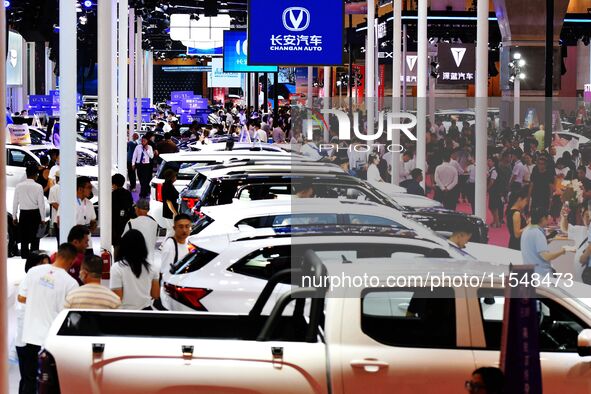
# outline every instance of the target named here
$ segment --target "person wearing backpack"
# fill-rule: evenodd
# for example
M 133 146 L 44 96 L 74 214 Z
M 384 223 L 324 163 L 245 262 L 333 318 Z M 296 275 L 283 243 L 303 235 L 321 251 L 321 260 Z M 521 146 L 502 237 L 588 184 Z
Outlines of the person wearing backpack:
M 191 218 L 185 214 L 177 214 L 174 219 L 174 223 L 173 227 L 174 235 L 166 239 L 162 245 L 161 254 L 161 267 L 160 271 L 161 285 L 161 298 L 164 294 L 164 288 L 163 286 L 171 275 L 170 270 L 172 264 L 184 258 L 188 253 L 188 248 L 187 239 L 190 234 L 192 226 Z

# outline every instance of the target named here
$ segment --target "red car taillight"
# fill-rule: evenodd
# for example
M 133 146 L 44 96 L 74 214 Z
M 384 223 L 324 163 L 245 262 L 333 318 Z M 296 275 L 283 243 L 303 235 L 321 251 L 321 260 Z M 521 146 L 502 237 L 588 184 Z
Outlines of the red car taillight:
M 165 290 L 169 296 L 182 304 L 198 311 L 207 311 L 207 310 L 200 301 L 213 291 L 211 289 L 182 287 L 174 285 L 168 283 L 164 283 Z
M 183 197 L 182 198 L 182 199 L 185 203 L 187 207 L 189 210 L 193 210 L 198 202 L 199 202 L 199 198 Z
M 37 381 L 38 385 L 37 394 L 60 394 L 60 389 L 56 364 L 54 357 L 49 352 L 44 349 L 42 349 L 38 356 L 38 372 Z
M 163 201 L 162 194 L 162 190 L 163 184 L 159 183 L 155 185 L 155 189 L 156 193 L 155 192 L 155 197 L 157 201 L 161 202 Z

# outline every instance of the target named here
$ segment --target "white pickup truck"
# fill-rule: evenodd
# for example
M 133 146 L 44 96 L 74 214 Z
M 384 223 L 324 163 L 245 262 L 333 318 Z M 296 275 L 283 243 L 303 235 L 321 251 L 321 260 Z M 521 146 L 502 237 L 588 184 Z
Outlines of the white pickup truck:
M 476 367 L 498 365 L 504 297 L 503 289 L 494 284 L 480 289 L 443 287 L 437 288 L 425 299 L 425 287 L 386 287 L 388 276 L 402 274 L 425 275 L 428 271 L 441 272 L 443 262 L 434 260 L 377 264 L 369 260 L 364 262 L 343 265 L 348 274 L 365 269 L 383 280 L 377 287 L 362 286 L 345 290 L 344 298 L 325 297 L 323 288 L 296 288 L 279 298 L 270 316 L 260 315 L 275 284 L 295 272 L 290 268 L 272 276 L 249 315 L 107 311 L 63 311 L 55 321 L 40 356 L 40 393 L 178 394 L 213 393 L 455 393 L 462 392 L 464 383 Z M 576 298 L 561 286 L 550 289 L 539 289 L 540 325 L 540 340 L 544 393 L 588 393 L 591 380 L 591 300 Z M 507 267 L 472 262 L 446 262 L 445 273 L 480 275 L 484 272 L 495 274 L 506 272 Z M 314 252 L 307 252 L 302 272 L 323 277 L 325 268 Z M 575 283 L 576 292 L 588 290 Z

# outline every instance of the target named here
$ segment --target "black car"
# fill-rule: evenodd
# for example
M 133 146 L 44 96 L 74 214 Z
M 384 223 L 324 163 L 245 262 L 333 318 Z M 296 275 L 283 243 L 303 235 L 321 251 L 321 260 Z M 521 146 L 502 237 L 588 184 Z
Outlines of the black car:
M 459 223 L 467 223 L 473 230 L 472 242 L 488 243 L 488 229 L 484 221 L 478 217 L 442 208 L 425 208 L 417 209 L 400 205 L 395 200 L 369 184 L 353 176 L 333 172 L 315 173 L 313 167 L 291 171 L 283 169 L 258 171 L 242 167 L 228 172 L 209 170 L 198 173 L 187 187 L 179 195 L 179 211 L 198 218 L 201 207 L 230 204 L 235 200 L 254 200 L 286 197 L 294 195 L 298 186 L 304 183 L 312 185 L 316 198 L 341 198 L 370 201 L 391 207 L 402 212 L 406 217 L 419 222 L 439 233 L 451 234 Z

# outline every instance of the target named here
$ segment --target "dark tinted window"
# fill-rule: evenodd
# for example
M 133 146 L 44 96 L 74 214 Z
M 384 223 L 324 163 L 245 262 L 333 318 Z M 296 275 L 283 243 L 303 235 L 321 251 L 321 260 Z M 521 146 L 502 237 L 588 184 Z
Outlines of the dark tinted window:
M 229 268 L 229 271 L 266 280 L 267 280 L 276 273 L 284 269 L 290 268 L 291 262 L 291 247 L 289 245 L 285 246 L 270 247 L 260 250 L 250 254 L 240 261 Z
M 30 165 L 37 165 L 38 163 L 33 160 L 28 154 L 23 151 L 15 149 L 8 149 L 8 165 L 13 166 L 22 167 L 26 167 Z
M 456 348 L 456 317 L 454 291 L 449 288 L 435 288 L 433 292 L 424 288 L 406 288 L 394 290 L 372 290 L 364 293 L 362 300 L 362 331 L 371 338 L 383 344 L 391 346 L 432 348 Z
M 186 256 L 182 259 L 172 265 L 170 271 L 171 274 L 184 274 L 197 271 L 202 268 L 216 257 L 219 254 L 200 248 L 195 248 Z
M 198 219 L 196 223 L 195 222 L 192 228 L 191 235 L 197 235 L 212 223 L 214 222 L 214 220 L 205 214 L 202 218 Z
M 582 321 L 566 308 L 551 299 L 545 298 L 538 298 L 537 304 L 540 326 L 540 350 L 547 352 L 577 352 L 577 336 L 584 328 L 588 328 Z M 501 346 L 502 326 L 505 298 L 502 290 L 479 289 L 478 294 L 487 349 L 499 350 Z

